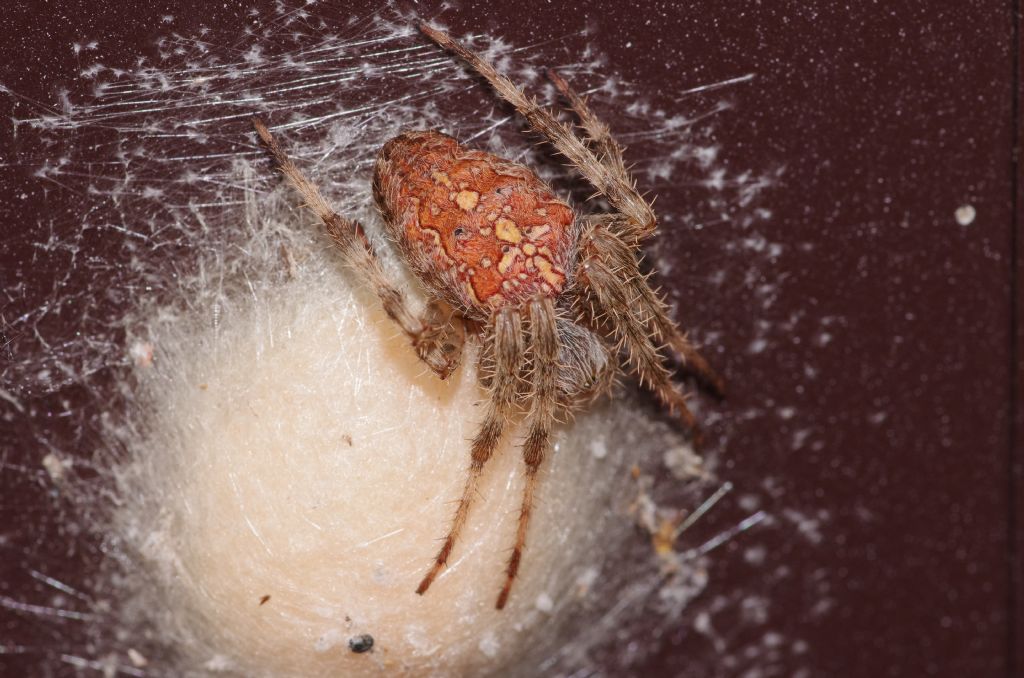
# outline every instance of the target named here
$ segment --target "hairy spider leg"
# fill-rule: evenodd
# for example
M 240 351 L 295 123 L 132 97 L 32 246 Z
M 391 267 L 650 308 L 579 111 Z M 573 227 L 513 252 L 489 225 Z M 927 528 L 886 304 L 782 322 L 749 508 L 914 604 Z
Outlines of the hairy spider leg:
M 518 377 L 525 354 L 522 321 L 518 310 L 513 307 L 505 307 L 497 311 L 493 319 L 493 364 L 492 390 L 484 419 L 472 443 L 469 473 L 450 528 L 435 558 L 435 562 L 417 587 L 416 592 L 421 595 L 425 593 L 446 564 L 468 516 L 484 466 L 491 457 L 502 435 L 505 423 L 515 404 Z
M 667 306 L 660 294 L 650 287 L 645 276 L 640 270 L 635 248 L 628 245 L 608 227 L 609 215 L 600 215 L 586 220 L 589 227 L 589 248 L 614 270 L 620 272 L 619 279 L 633 299 L 632 305 L 647 329 L 656 340 L 666 344 L 680 359 L 683 372 L 695 378 L 698 384 L 717 397 L 724 397 L 725 383 L 669 316 Z
M 638 242 L 655 233 L 656 217 L 651 207 L 637 191 L 627 172 L 618 170 L 600 162 L 592 150 L 579 139 L 568 126 L 558 121 L 552 113 L 529 97 L 508 78 L 498 73 L 491 64 L 443 32 L 421 22 L 420 30 L 440 46 L 461 58 L 492 85 L 500 97 L 512 104 L 521 115 L 584 175 L 597 191 L 606 197 L 610 204 L 628 220 L 623 222 L 627 232 L 622 235 Z
M 625 351 L 642 385 L 650 389 L 671 412 L 678 412 L 685 427 L 690 430 L 695 445 L 701 445 L 702 435 L 694 416 L 686 404 L 686 397 L 672 380 L 657 347 L 631 299 L 626 296 L 626 288 L 621 284 L 622 272 L 612 269 L 600 256 L 594 255 L 582 262 L 579 274 L 596 303 L 598 315 L 607 319 Z
M 335 213 L 315 185 L 301 172 L 280 146 L 262 120 L 254 117 L 253 125 L 264 146 L 270 151 L 282 173 L 297 191 L 310 209 L 323 221 L 328 235 L 338 248 L 345 263 L 356 271 L 377 294 L 387 315 L 400 327 L 410 340 L 417 355 L 425 363 L 442 379 L 447 378 L 460 362 L 463 348 L 464 334 L 460 319 L 453 314 L 444 314 L 438 301 L 431 301 L 422 317 L 417 316 L 410 308 L 404 294 L 389 279 L 371 248 L 360 224 Z
M 586 140 L 595 151 L 598 160 L 610 170 L 614 175 L 625 176 L 629 175 L 623 159 L 624 148 L 619 145 L 612 136 L 608 125 L 604 123 L 592 112 L 584 98 L 576 92 L 560 74 L 553 69 L 547 69 L 547 75 L 558 91 L 569 101 L 571 109 L 575 112 L 587 136 Z
M 634 250 L 621 239 L 613 236 L 626 234 L 630 230 L 617 225 L 621 220 L 612 215 L 601 219 L 611 233 L 612 238 L 602 238 L 602 245 L 618 260 L 635 269 L 636 275 L 627 275 L 625 279 L 648 314 L 647 324 L 682 360 L 684 371 L 692 375 L 701 386 L 720 398 L 725 395 L 725 382 L 711 367 L 694 345 L 670 318 L 664 301 L 646 282 L 645 278 L 640 276 Z M 547 75 L 556 88 L 568 101 L 572 110 L 578 117 L 592 147 L 596 150 L 599 161 L 615 174 L 629 177 L 623 158 L 624 148 L 617 143 L 611 134 L 610 127 L 598 118 L 590 108 L 585 98 L 575 91 L 566 79 L 553 69 L 547 69 Z M 595 236 L 602 237 L 599 230 Z
M 525 466 L 525 482 L 514 547 L 507 564 L 505 582 L 499 594 L 496 604 L 497 609 L 504 608 L 520 566 L 533 506 L 539 468 L 548 450 L 557 401 L 557 366 L 560 344 L 554 305 L 550 297 L 539 297 L 530 302 L 529 309 L 532 397 L 528 417 L 529 427 L 522 449 Z

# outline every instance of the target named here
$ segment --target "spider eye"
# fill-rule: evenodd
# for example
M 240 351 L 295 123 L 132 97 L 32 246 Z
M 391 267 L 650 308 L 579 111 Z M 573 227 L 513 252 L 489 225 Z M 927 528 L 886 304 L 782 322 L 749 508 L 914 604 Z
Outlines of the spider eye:
M 462 237 L 464 235 L 465 231 L 462 227 L 458 227 L 454 229 L 453 234 L 456 238 Z

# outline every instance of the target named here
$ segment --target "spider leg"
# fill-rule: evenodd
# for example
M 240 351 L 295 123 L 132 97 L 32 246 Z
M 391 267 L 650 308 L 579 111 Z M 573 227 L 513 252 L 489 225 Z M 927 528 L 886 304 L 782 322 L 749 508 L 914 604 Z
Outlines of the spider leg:
M 623 148 L 615 141 L 610 132 L 610 128 L 597 117 L 590 109 L 585 98 L 578 94 L 560 74 L 553 69 L 548 69 L 547 74 L 552 83 L 569 102 L 572 109 L 576 114 L 583 128 L 586 132 L 591 145 L 597 152 L 599 160 L 612 172 L 621 176 L 628 176 L 623 157 Z
M 560 346 L 554 306 L 550 298 L 544 297 L 532 300 L 529 307 L 530 348 L 532 356 L 532 394 L 531 407 L 528 417 L 529 429 L 522 448 L 525 467 L 525 484 L 514 547 L 507 564 L 506 579 L 497 599 L 496 608 L 501 609 L 505 606 L 513 583 L 518 573 L 532 510 L 539 469 L 547 451 L 557 403 L 557 362 Z
M 591 256 L 580 266 L 580 277 L 595 302 L 597 313 L 607 319 L 621 346 L 625 348 L 631 364 L 639 377 L 641 384 L 652 390 L 661 402 L 672 412 L 678 412 L 685 427 L 690 430 L 695 445 L 700 445 L 702 436 L 694 416 L 686 404 L 686 397 L 672 380 L 656 342 L 637 304 L 630 293 L 628 284 L 624 282 L 624 271 L 612 269 L 600 256 Z
M 547 139 L 561 154 L 565 156 L 626 220 L 622 224 L 624 228 L 623 236 L 638 241 L 650 236 L 655 231 L 656 217 L 651 207 L 637 191 L 634 182 L 626 171 L 601 162 L 590 148 L 574 134 L 571 128 L 558 121 L 552 113 L 529 97 L 507 77 L 498 73 L 491 64 L 443 32 L 421 22 L 420 30 L 440 46 L 461 58 L 492 85 L 500 97 L 512 104 L 527 120 L 531 127 Z
M 317 188 L 298 168 L 280 146 L 262 120 L 254 117 L 253 125 L 263 143 L 273 156 L 281 172 L 303 198 L 306 204 L 325 224 L 327 234 L 338 248 L 346 264 L 356 270 L 360 277 L 365 279 L 381 300 L 385 312 L 406 334 L 418 356 L 442 379 L 446 379 L 461 361 L 464 333 L 461 321 L 454 313 L 445 314 L 438 302 L 432 302 L 423 317 L 417 317 L 409 307 L 404 295 L 389 279 L 373 252 L 360 224 L 335 213 Z
M 719 398 L 724 397 L 725 382 L 711 367 L 694 345 L 670 318 L 666 304 L 660 295 L 648 285 L 646 277 L 640 271 L 635 248 L 631 247 L 605 225 L 615 217 L 600 215 L 586 219 L 590 230 L 586 233 L 589 249 L 613 269 L 620 272 L 620 281 L 635 301 L 631 305 L 651 333 L 675 352 L 681 360 L 683 371 L 695 378 L 700 385 Z
M 518 377 L 524 354 L 522 323 L 518 312 L 514 309 L 507 307 L 498 312 L 493 321 L 494 373 L 491 385 L 492 391 L 485 417 L 471 446 L 471 462 L 468 476 L 448 534 L 435 558 L 435 562 L 416 589 L 417 594 L 425 593 L 441 570 L 445 567 L 460 532 L 466 521 L 472 501 L 476 494 L 478 484 L 483 468 L 492 455 L 501 437 L 506 419 L 513 407 L 516 398 Z

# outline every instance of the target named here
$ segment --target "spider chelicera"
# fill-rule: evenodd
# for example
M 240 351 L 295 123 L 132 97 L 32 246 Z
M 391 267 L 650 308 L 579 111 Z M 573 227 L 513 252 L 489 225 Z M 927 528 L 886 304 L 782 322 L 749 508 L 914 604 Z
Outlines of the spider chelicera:
M 530 126 L 571 162 L 615 210 L 606 214 L 577 214 L 527 167 L 481 151 L 464 148 L 452 137 L 436 131 L 409 131 L 387 141 L 377 157 L 373 190 L 388 233 L 432 299 L 421 316 L 411 310 L 402 292 L 389 280 L 358 223 L 335 213 L 314 185 L 287 156 L 261 119 L 254 120 L 255 129 L 287 179 L 322 221 L 345 261 L 377 292 L 388 316 L 404 330 L 418 356 L 443 380 L 458 366 L 467 336 L 481 342 L 479 373 L 489 396 L 484 418 L 472 443 L 469 473 L 449 532 L 416 592 L 423 594 L 446 565 L 464 525 L 483 470 L 511 417 L 525 413 L 527 431 L 522 447 L 526 478 L 516 537 L 496 606 L 503 609 L 517 574 L 525 545 L 539 468 L 549 448 L 552 426 L 559 412 L 580 407 L 610 388 L 622 357 L 644 385 L 698 437 L 696 423 L 665 359 L 671 353 L 688 374 L 714 393 L 722 394 L 723 383 L 669 316 L 664 299 L 650 287 L 640 269 L 641 244 L 656 232 L 656 218 L 649 203 L 637 192 L 618 145 L 581 96 L 553 70 L 547 74 L 579 119 L 582 135 L 558 119 L 480 57 L 441 31 L 422 23 L 421 32 L 466 62 L 527 120 Z

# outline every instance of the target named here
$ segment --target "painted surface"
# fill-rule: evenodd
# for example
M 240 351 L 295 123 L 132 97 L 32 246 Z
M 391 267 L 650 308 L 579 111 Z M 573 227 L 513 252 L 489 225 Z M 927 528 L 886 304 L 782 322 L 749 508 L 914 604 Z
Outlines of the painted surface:
M 455 33 L 486 32 L 543 50 L 554 41 L 576 55 L 595 42 L 607 57 L 607 69 L 648 95 L 648 106 L 623 111 L 599 108 L 615 129 L 629 128 L 654 110 L 677 110 L 692 88 L 754 72 L 755 78 L 733 90 L 709 140 L 721 142 L 723 166 L 778 168 L 777 178 L 762 204 L 770 213 L 753 222 L 735 221 L 710 209 L 685 222 L 708 188 L 679 180 L 658 190 L 662 233 L 651 254 L 682 323 L 697 330 L 730 383 L 729 399 L 713 409 L 727 474 L 741 490 L 736 505 L 712 516 L 709 532 L 735 521 L 747 499 L 767 509 L 799 536 L 771 533 L 732 545 L 705 596 L 708 613 L 689 627 L 665 630 L 646 668 L 667 675 L 771 676 L 919 676 L 1010 675 L 1010 657 L 1020 645 L 1019 567 L 1009 557 L 1020 552 L 1019 451 L 1013 445 L 1011 392 L 1018 369 L 1014 326 L 1015 218 L 1014 19 L 1009 1 L 976 0 L 962 3 L 907 2 L 894 6 L 800 2 L 727 5 L 719 3 L 596 3 L 577 6 L 468 3 L 442 16 Z M 132 8 L 112 3 L 67 3 L 50 18 L 40 8 L 6 13 L 0 82 L 59 109 L 61 86 L 79 76 L 84 48 L 126 69 L 166 31 L 165 15 L 185 34 L 205 26 L 231 34 L 246 22 L 246 5 L 179 2 Z M 49 226 L 35 215 L 74 213 L 78 198 L 37 182 L 31 169 L 5 167 L 0 214 L 5 242 L 0 254 L 5 289 L 0 360 L 13 361 L 20 336 L 35 329 L 60 332 L 77 315 L 62 307 L 18 324 L 52 299 L 54 274 L 70 256 L 121 256 L 120 244 L 93 234 L 77 253 L 37 247 Z M 21 568 L 22 553 L 44 560 L 63 579 L 88 578 L 89 544 L 57 539 L 61 526 L 32 521 L 50 491 L 6 470 L 0 477 L 3 524 L 8 525 L 0 561 L 0 594 L 44 589 Z M 40 432 L 62 446 L 89 445 L 65 416 L 89 396 L 72 387 L 43 395 L 19 394 L 32 408 L 31 425 L 13 430 L 0 422 L 5 467 L 29 462 L 19 456 Z M 24 616 L 0 609 L 0 639 L 15 646 L 57 642 Z M 640 134 L 628 140 L 627 159 L 641 164 L 641 176 L 657 177 L 662 168 L 642 165 L 661 148 Z M 65 284 L 95 291 L 96 313 L 113 313 L 125 300 L 101 294 L 102 280 L 74 277 Z M 34 668 L 34 655 L 0 655 L 0 667 L 14 676 Z M 0 133 L 5 162 L 20 140 L 8 124 Z M 0 97 L 4 117 L 25 114 L 21 104 Z

